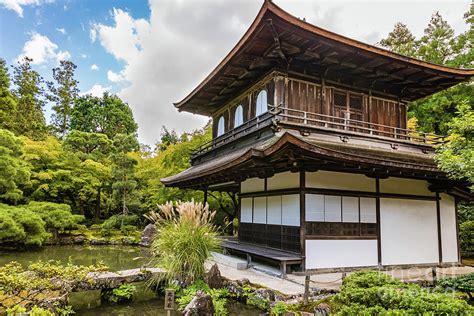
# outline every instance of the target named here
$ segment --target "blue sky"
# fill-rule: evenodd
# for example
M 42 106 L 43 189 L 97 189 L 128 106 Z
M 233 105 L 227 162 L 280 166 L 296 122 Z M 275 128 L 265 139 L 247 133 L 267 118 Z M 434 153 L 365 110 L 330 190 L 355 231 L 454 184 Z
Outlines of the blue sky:
M 78 66 L 76 74 L 81 92 L 97 94 L 107 91 L 117 94 L 130 105 L 139 126 L 139 138 L 142 143 L 153 144 L 158 140 L 163 125 L 181 132 L 202 127 L 209 118 L 177 112 L 171 103 L 181 100 L 211 71 L 239 40 L 255 17 L 263 1 L 256 0 L 23 0 L 0 0 L 0 56 L 12 65 L 23 54 L 36 56 L 34 68 L 38 70 L 46 80 L 50 80 L 51 70 L 61 58 L 69 58 Z M 439 11 L 458 34 L 467 30 L 462 16 L 469 8 L 471 0 L 448 0 L 444 1 L 410 0 L 273 0 L 283 9 L 314 24 L 335 32 L 373 45 L 390 32 L 397 21 L 405 22 L 416 36 L 421 36 L 434 11 Z M 48 108 L 45 116 L 51 116 Z

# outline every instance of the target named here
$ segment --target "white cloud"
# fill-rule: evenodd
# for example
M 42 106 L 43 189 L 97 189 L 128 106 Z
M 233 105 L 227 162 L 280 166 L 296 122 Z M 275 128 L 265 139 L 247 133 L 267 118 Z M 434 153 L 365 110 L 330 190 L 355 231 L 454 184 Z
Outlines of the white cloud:
M 15 12 L 19 15 L 17 16 L 23 17 L 23 7 L 26 6 L 32 6 L 36 5 L 37 6 L 42 4 L 49 3 L 53 2 L 55 0 L 0 0 L 0 5 L 1 5 L 10 10 L 16 11 Z
M 81 54 L 81 56 L 80 54 L 81 58 L 85 59 L 86 58 L 89 56 L 86 54 Z
M 92 70 L 99 70 L 99 68 L 96 64 L 92 64 L 90 68 Z
M 122 72 L 118 73 L 112 72 L 114 71 L 109 70 L 107 73 L 107 77 L 109 81 L 116 83 L 125 81 L 126 80 L 123 73 Z
M 64 35 L 66 34 L 66 30 L 63 28 L 56 28 L 56 30 Z
M 53 61 L 57 63 L 61 60 L 69 59 L 72 57 L 68 51 L 64 51 L 58 50 L 58 45 L 52 42 L 48 37 L 35 32 L 32 32 L 30 39 L 24 45 L 22 53 L 17 57 L 17 60 L 21 60 L 25 56 L 29 57 L 33 59 L 32 63 L 37 65 L 47 63 Z
M 86 91 L 81 93 L 81 95 L 85 95 L 90 94 L 93 96 L 97 97 L 101 97 L 103 94 L 103 93 L 108 91 L 112 88 L 109 86 L 107 86 L 105 87 L 100 84 L 94 84 L 90 89 Z

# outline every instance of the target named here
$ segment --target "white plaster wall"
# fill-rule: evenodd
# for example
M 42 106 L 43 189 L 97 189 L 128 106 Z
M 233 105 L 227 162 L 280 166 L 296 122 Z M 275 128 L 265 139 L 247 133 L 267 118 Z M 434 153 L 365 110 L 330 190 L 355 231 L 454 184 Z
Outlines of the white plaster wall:
M 282 197 L 280 196 L 269 196 L 267 199 L 267 222 L 268 224 L 277 225 L 281 225 L 282 221 Z
M 290 188 L 299 188 L 300 177 L 300 173 L 284 172 L 282 173 L 278 173 L 273 176 L 274 177 L 267 178 L 267 190 L 287 189 Z
M 333 189 L 346 190 L 364 191 L 369 192 L 375 192 L 375 179 L 364 176 L 366 175 L 337 172 L 327 171 L 318 171 L 316 172 L 306 172 L 305 177 L 306 187 L 311 188 Z
M 355 267 L 368 266 L 377 266 L 378 257 L 377 256 L 377 240 L 306 240 L 305 244 L 306 256 L 306 269 L 325 268 Z
M 254 199 L 253 214 L 253 223 L 262 224 L 266 224 L 266 216 L 267 218 L 266 209 L 266 197 L 255 197 Z
M 455 200 L 452 196 L 445 194 L 440 194 L 441 199 L 440 204 L 441 235 L 442 243 L 442 252 L 443 262 L 458 262 L 458 258 L 456 222 Z
M 241 217 L 240 221 L 244 223 L 252 223 L 253 219 L 252 211 L 253 205 L 252 198 L 242 198 L 241 201 Z
M 381 198 L 381 235 L 382 265 L 411 264 L 438 263 L 438 258 L 437 226 L 436 207 L 436 201 L 431 201 L 397 199 Z
M 282 195 L 282 225 L 291 226 L 300 226 L 300 197 L 297 193 L 292 195 Z
M 434 196 L 435 193 L 429 191 L 428 186 L 428 182 L 424 180 L 419 180 L 400 178 L 390 177 L 386 179 L 380 179 L 380 192 L 383 193 L 409 194 L 416 195 Z
M 264 179 L 255 178 L 251 178 L 246 180 L 241 183 L 241 192 L 244 193 L 255 192 L 259 192 L 264 191 Z

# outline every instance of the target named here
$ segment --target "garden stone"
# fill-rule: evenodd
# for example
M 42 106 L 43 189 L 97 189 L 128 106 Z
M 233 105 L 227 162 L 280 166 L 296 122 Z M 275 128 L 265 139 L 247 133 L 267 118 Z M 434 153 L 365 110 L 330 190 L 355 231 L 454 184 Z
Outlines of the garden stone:
M 214 264 L 208 272 L 205 278 L 205 282 L 208 284 L 211 289 L 218 289 L 223 287 L 223 280 L 217 264 Z
M 185 308 L 183 314 L 185 316 L 214 316 L 214 308 L 211 295 L 206 294 L 202 291 L 197 291 L 196 294 L 191 301 Z
M 153 239 L 153 237 L 156 233 L 157 230 L 155 225 L 153 224 L 148 224 L 143 231 L 142 234 L 139 244 L 139 246 L 148 247 L 150 246 Z
M 314 316 L 314 313 L 306 312 L 303 311 L 298 314 L 301 316 Z
M 330 307 L 328 304 L 322 303 L 315 307 L 315 316 L 328 316 L 330 313 Z
M 237 283 L 241 286 L 249 285 L 250 283 L 250 282 L 247 278 L 243 278 L 237 281 Z
M 92 239 L 90 242 L 91 245 L 106 245 L 107 243 L 107 241 L 106 240 L 96 239 Z
M 237 282 L 233 281 L 227 283 L 226 287 L 230 294 L 238 297 L 242 297 L 244 293 L 243 289 Z
M 82 244 L 84 243 L 86 239 L 85 236 L 79 235 L 78 236 L 74 236 L 73 239 L 73 243 L 76 244 Z
M 272 290 L 266 289 L 257 289 L 254 293 L 255 297 L 256 297 L 259 299 L 267 301 L 275 301 L 275 294 Z

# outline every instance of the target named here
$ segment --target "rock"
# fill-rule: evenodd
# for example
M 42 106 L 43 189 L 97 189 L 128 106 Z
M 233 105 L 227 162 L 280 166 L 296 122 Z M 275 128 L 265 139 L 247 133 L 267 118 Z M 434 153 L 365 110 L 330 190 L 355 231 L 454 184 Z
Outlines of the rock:
M 208 272 L 205 278 L 205 282 L 208 284 L 211 289 L 218 289 L 223 287 L 223 280 L 218 267 L 215 263 Z
M 79 236 L 74 236 L 73 239 L 73 243 L 76 244 L 83 244 L 85 242 L 86 238 L 86 237 L 82 235 L 77 235 Z
M 239 297 L 239 298 L 243 296 L 244 292 L 242 287 L 236 282 L 235 281 L 231 281 L 226 284 L 226 287 L 230 294 L 233 296 Z
M 241 286 L 249 285 L 250 281 L 246 278 L 243 278 L 237 281 L 237 283 Z
M 315 307 L 315 311 L 314 315 L 317 316 L 328 316 L 330 313 L 330 307 L 329 305 L 325 303 L 321 303 Z
M 314 314 L 309 312 L 305 312 L 303 311 L 298 313 L 300 314 L 298 315 L 303 316 L 314 316 Z
M 92 239 L 90 242 L 91 245 L 106 245 L 107 243 L 107 241 L 102 239 Z
M 254 293 L 255 297 L 262 300 L 268 301 L 270 302 L 275 301 L 275 293 L 271 290 L 263 288 L 259 289 L 257 289 Z
M 157 230 L 155 225 L 153 224 L 148 224 L 143 231 L 142 234 L 139 244 L 139 245 L 144 247 L 148 247 L 150 246 L 154 236 L 156 234 Z
M 214 316 L 214 308 L 211 296 L 206 294 L 202 291 L 197 291 L 196 295 L 193 298 L 189 304 L 184 308 L 183 316 Z

